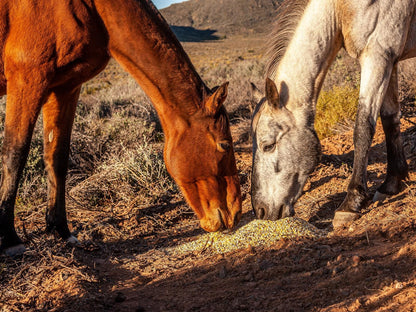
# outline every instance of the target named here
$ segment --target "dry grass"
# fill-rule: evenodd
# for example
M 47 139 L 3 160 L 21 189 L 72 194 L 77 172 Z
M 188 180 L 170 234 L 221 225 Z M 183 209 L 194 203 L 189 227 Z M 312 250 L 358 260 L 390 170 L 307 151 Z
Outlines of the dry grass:
M 31 252 L 16 260 L 0 256 L 0 282 L 2 286 L 0 293 L 0 311 L 49 311 L 69 298 L 80 298 L 87 288 L 102 283 L 96 277 L 94 269 L 86 265 L 83 259 L 88 251 L 94 252 L 94 257 L 102 257 L 114 262 L 117 252 L 125 253 L 124 246 L 128 245 L 130 252 L 156 249 L 158 245 L 170 246 L 173 237 L 180 235 L 186 237 L 201 233 L 195 216 L 185 204 L 181 194 L 167 173 L 162 157 L 164 136 L 155 111 L 135 81 L 111 61 L 105 71 L 83 87 L 73 130 L 67 187 L 67 209 L 70 228 L 83 244 L 82 250 L 71 249 L 54 236 L 44 236 L 44 218 L 46 206 L 47 186 L 42 157 L 43 152 L 41 118 L 34 133 L 30 154 L 20 186 L 16 207 L 16 229 Z M 249 94 L 249 81 L 261 83 L 263 66 L 257 57 L 244 59 L 238 53 L 235 66 L 217 60 L 217 67 L 210 63 L 198 68 L 203 78 L 211 88 L 227 80 L 231 81 L 230 94 L 226 104 L 234 125 L 244 122 L 249 126 L 251 100 Z M 4 120 L 5 98 L 1 98 L 0 120 Z M 137 247 L 133 247 L 130 241 L 137 241 Z M 250 56 L 256 53 L 245 51 Z M 244 132 L 250 132 L 247 126 Z
M 47 193 L 42 154 L 43 149 L 40 122 L 36 129 L 29 158 L 20 187 L 16 207 L 16 223 L 18 232 L 30 249 L 29 253 L 18 259 L 11 259 L 0 255 L 0 311 L 50 311 L 61 308 L 63 301 L 81 300 L 92 305 L 108 299 L 99 291 L 89 291 L 94 297 L 82 298 L 88 289 L 100 286 L 107 281 L 98 279 L 95 264 L 104 262 L 119 263 L 122 254 L 125 260 L 161 247 L 170 247 L 178 238 L 186 242 L 189 237 L 201 234 L 196 217 L 184 203 L 182 196 L 167 173 L 162 159 L 163 135 L 157 116 L 149 101 L 134 81 L 111 61 L 105 72 L 84 86 L 78 107 L 72 138 L 67 203 L 71 230 L 75 233 L 83 244 L 82 250 L 72 249 L 53 236 L 44 236 L 44 213 Z M 227 80 L 231 82 L 226 107 L 231 116 L 234 138 L 238 145 L 249 144 L 250 120 L 252 104 L 249 82 L 254 81 L 261 89 L 263 84 L 263 63 L 261 59 L 262 49 L 245 46 L 241 42 L 235 53 L 229 52 L 233 44 L 222 50 L 218 44 L 209 44 L 207 50 L 212 49 L 209 55 L 193 53 L 194 49 L 205 50 L 199 46 L 188 45 L 191 56 L 203 78 L 211 88 Z M 330 72 L 320 101 L 317 120 L 329 133 L 344 120 L 346 107 L 349 116 L 354 114 L 353 105 L 356 100 L 358 76 L 355 71 L 344 72 L 350 61 L 340 56 Z M 414 104 L 414 83 L 407 74 L 401 74 L 401 79 L 407 86 L 406 92 L 401 92 L 401 96 L 409 100 L 405 103 Z M 249 162 L 238 159 L 244 192 L 249 193 L 250 168 L 240 165 Z M 151 259 L 134 261 L 139 276 L 147 270 L 151 271 L 154 265 Z M 5 97 L 0 102 L 0 128 L 3 126 Z M 334 115 L 333 108 L 341 119 L 329 122 L 326 114 Z M 212 59 L 212 63 L 205 62 L 208 57 Z
M 5 312 L 10 311 L 51 311 L 57 306 L 64 296 L 78 296 L 83 292 L 79 282 L 93 283 L 98 281 L 94 276 L 84 273 L 85 266 L 77 262 L 71 253 L 61 253 L 59 250 L 48 245 L 43 244 L 43 248 L 34 251 L 18 260 L 5 260 L 1 262 L 5 270 L 1 272 L 2 278 L 8 278 L 9 282 L 1 285 L 6 291 L 0 292 L 0 310 Z M 61 291 L 65 288 L 65 294 Z M 15 274 L 10 276 L 11 271 Z
M 164 137 L 155 111 L 147 98 L 132 78 L 111 61 L 106 70 L 95 79 L 89 82 L 83 87 L 73 130 L 68 181 L 68 194 L 77 205 L 93 209 L 107 205 L 114 206 L 127 206 L 134 202 L 153 204 L 167 197 L 182 200 L 177 188 L 167 173 L 162 158 L 162 150 Z M 201 49 L 200 45 L 189 43 L 185 45 L 203 78 L 211 87 L 230 80 L 230 88 L 226 106 L 231 118 L 235 142 L 239 145 L 250 143 L 250 118 L 254 104 L 250 92 L 250 82 L 254 82 L 262 89 L 263 83 L 264 62 L 260 59 L 264 50 L 258 43 L 257 37 L 250 45 L 246 38 L 237 38 L 233 41 L 206 43 L 206 49 Z M 341 53 L 337 58 L 328 75 L 317 106 L 316 129 L 321 138 L 329 136 L 335 131 L 349 127 L 355 115 L 358 92 L 359 75 L 356 61 Z M 44 210 L 47 193 L 47 188 L 42 157 L 43 148 L 40 121 L 34 135 L 30 154 L 20 187 L 16 205 L 17 217 L 32 210 Z M 416 72 L 414 63 L 406 62 L 401 68 L 400 74 L 402 99 L 407 99 L 407 105 L 413 105 L 415 86 L 411 75 Z M 0 101 L 0 120 L 4 120 L 5 96 Z M 212 61 L 207 64 L 207 50 Z M 0 144 L 3 138 L 1 133 Z
M 336 131 L 340 129 L 344 129 L 350 127 L 355 117 L 359 94 L 359 89 L 348 86 L 341 87 L 335 86 L 330 90 L 323 90 L 320 95 L 317 105 L 316 112 L 315 129 L 318 135 L 318 137 L 322 139 L 331 135 Z

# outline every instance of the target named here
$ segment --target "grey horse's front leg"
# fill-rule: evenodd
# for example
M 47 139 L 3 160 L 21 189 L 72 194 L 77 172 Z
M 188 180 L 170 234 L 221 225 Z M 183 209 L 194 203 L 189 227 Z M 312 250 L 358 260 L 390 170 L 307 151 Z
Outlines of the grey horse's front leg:
M 371 145 L 375 130 L 376 122 L 382 104 L 385 98 L 390 80 L 394 62 L 387 55 L 373 54 L 367 51 L 368 54 L 361 59 L 361 81 L 360 96 L 354 132 L 354 163 L 352 176 L 348 188 L 346 197 L 341 205 L 337 210 L 334 217 L 333 224 L 334 228 L 343 226 L 356 219 L 359 218 L 361 209 L 366 205 L 368 197 L 367 192 L 367 175 L 368 153 Z
M 389 195 L 393 195 L 399 193 L 401 188 L 401 182 L 408 177 L 408 167 L 404 153 L 400 130 L 400 104 L 398 100 L 398 90 L 397 67 L 396 65 L 393 70 L 387 94 L 381 108 L 380 115 L 386 139 L 387 157 L 387 174 L 384 182 L 378 189 L 373 199 L 374 202 L 384 200 Z

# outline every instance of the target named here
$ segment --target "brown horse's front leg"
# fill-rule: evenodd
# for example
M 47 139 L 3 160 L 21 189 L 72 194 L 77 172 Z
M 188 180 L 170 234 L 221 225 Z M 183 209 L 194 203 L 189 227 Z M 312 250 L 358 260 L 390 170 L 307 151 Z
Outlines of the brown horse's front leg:
M 67 240 L 72 243 L 77 243 L 76 239 L 71 236 L 67 223 L 65 204 L 65 181 L 67 172 L 71 133 L 80 87 L 73 90 L 67 90 L 60 88 L 52 92 L 43 108 L 44 136 L 44 157 L 45 165 L 48 176 L 48 205 L 46 215 L 47 231 L 56 231 L 62 238 Z
M 16 233 L 14 223 L 14 208 L 18 185 L 21 176 L 27 159 L 31 139 L 33 131 L 44 97 L 44 92 L 33 86 L 26 84 L 27 78 L 17 73 L 8 78 L 6 112 L 4 136 L 4 140 L 2 148 L 2 174 L 0 190 L 0 232 L 1 244 L 0 249 L 10 255 L 20 254 L 25 250 L 20 239 Z
M 359 218 L 361 209 L 366 205 L 368 199 L 367 190 L 367 173 L 368 155 L 374 134 L 378 113 L 386 95 L 393 67 L 394 62 L 389 55 L 379 54 L 375 51 L 371 51 L 371 47 L 368 47 L 361 60 L 361 80 L 360 97 L 354 132 L 354 163 L 352 176 L 348 188 L 346 197 L 341 205 L 337 210 L 334 217 L 333 224 L 334 228 L 343 226 L 356 219 Z

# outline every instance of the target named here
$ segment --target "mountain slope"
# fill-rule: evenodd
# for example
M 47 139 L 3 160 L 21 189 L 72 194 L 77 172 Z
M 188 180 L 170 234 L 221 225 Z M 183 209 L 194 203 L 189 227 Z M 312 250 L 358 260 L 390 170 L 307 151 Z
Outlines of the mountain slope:
M 268 31 L 275 17 L 277 8 L 282 0 L 192 0 L 181 3 L 174 4 L 167 8 L 160 10 L 170 25 L 178 26 L 191 27 L 198 30 L 204 30 L 208 29 L 215 30 L 221 34 L 240 34 L 255 33 L 259 32 L 263 33 Z

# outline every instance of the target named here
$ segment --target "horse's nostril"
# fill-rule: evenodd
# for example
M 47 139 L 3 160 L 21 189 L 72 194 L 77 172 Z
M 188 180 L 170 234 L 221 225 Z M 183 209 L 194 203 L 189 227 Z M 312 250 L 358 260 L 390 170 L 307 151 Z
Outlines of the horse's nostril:
M 284 212 L 284 205 L 280 205 L 282 206 L 279 206 L 278 211 L 278 218 L 276 219 L 281 219 L 285 217 Z
M 257 209 L 257 218 L 260 219 L 264 219 L 265 215 L 265 209 L 261 207 Z
M 234 219 L 233 226 L 234 224 L 234 226 L 238 224 L 241 218 L 242 214 L 242 213 L 243 212 L 239 211 L 235 214 Z
M 224 221 L 221 211 L 219 209 L 217 210 L 219 219 L 221 223 L 220 231 L 221 229 L 225 229 L 227 228 Z

